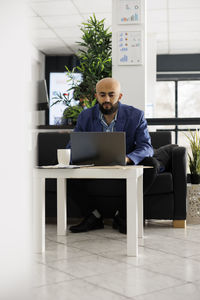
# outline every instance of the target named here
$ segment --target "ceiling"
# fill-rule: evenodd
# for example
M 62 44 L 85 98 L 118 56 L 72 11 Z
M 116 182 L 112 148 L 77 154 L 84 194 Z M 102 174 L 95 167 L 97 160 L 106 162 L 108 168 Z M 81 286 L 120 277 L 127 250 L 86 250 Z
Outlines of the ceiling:
M 81 34 L 80 27 L 81 22 L 86 21 L 94 12 L 98 20 L 105 18 L 105 23 L 106 27 L 111 27 L 112 19 L 112 0 L 30 0 L 30 9 L 29 13 L 31 28 L 32 41 L 35 47 L 40 50 L 45 54 L 50 55 L 68 55 L 77 52 L 77 46 L 76 41 L 80 41 Z M 155 34 L 158 54 L 195 53 L 200 53 L 200 0 L 146 0 L 147 4 L 147 34 Z

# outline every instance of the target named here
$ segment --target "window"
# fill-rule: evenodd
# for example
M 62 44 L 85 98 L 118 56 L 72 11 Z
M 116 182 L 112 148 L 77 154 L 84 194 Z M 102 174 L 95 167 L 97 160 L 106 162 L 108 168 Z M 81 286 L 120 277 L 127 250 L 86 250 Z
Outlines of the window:
M 157 118 L 164 118 L 168 117 L 171 118 L 175 117 L 175 92 L 174 94 L 175 88 L 175 82 L 173 81 L 158 81 L 156 84 L 156 97 L 155 102 L 154 117 Z
M 178 81 L 178 97 L 177 101 L 178 105 L 178 117 L 199 117 L 200 115 L 200 82 L 199 80 L 195 80 L 191 81 L 187 80 L 189 81 Z
M 189 80 L 185 81 L 179 81 L 178 84 L 178 116 L 182 118 L 187 117 L 199 117 L 200 115 L 200 81 L 198 80 Z M 184 131 L 184 129 L 193 129 L 200 128 L 200 126 L 198 125 L 181 125 L 183 126 L 178 126 L 178 143 L 181 145 L 186 147 L 188 152 L 190 152 L 190 149 L 188 140 L 186 136 L 187 133 L 188 135 L 188 131 Z
M 165 81 L 157 81 L 156 86 L 156 96 L 154 114 L 154 118 L 172 118 L 176 117 L 181 118 L 192 118 L 196 117 L 199 118 L 200 114 L 200 80 L 169 80 Z M 187 146 L 188 143 L 184 133 L 183 132 L 187 132 L 187 129 L 195 129 L 200 127 L 200 126 L 196 125 L 184 125 L 180 126 L 157 126 L 156 129 L 162 129 L 171 130 L 175 132 L 175 137 L 172 141 L 180 145 Z
M 65 110 L 66 106 L 62 103 L 58 103 L 52 106 L 52 105 L 56 100 L 56 94 L 59 93 L 64 94 L 70 98 L 72 98 L 73 94 L 73 90 L 70 90 L 71 86 L 71 81 L 69 81 L 69 78 L 65 72 L 59 72 L 53 73 L 54 72 L 50 73 L 50 83 L 49 87 L 50 91 L 49 96 L 50 100 L 49 119 L 49 124 L 52 125 L 59 125 L 62 123 L 62 119 L 63 111 Z M 82 74 L 78 73 L 73 73 L 74 81 L 79 82 L 82 80 Z M 74 100 L 72 100 L 71 105 L 75 105 L 77 102 Z

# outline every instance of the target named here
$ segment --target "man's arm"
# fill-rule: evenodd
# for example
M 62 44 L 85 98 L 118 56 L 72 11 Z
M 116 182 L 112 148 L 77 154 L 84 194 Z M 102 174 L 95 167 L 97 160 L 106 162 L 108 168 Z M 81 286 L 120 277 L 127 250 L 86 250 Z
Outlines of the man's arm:
M 84 111 L 80 113 L 78 117 L 76 125 L 74 129 L 75 132 L 85 131 L 83 127 L 85 123 L 85 121 L 83 117 L 83 115 Z
M 144 117 L 144 113 L 142 112 L 139 124 L 136 130 L 135 142 L 135 146 L 133 151 L 127 154 L 127 159 L 126 159 L 128 163 L 132 162 L 136 165 L 140 163 L 145 157 L 149 157 L 153 156 L 153 148 L 151 144 L 151 140 L 147 127 L 147 123 Z

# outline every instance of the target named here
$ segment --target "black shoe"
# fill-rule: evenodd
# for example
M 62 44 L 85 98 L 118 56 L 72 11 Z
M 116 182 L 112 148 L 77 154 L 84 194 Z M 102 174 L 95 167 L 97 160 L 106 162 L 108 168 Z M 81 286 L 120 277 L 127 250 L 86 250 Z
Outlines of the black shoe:
M 119 232 L 125 234 L 127 233 L 126 220 L 120 217 L 119 214 L 115 216 L 113 220 L 112 228 L 115 229 L 119 230 Z
M 91 214 L 85 218 L 80 224 L 72 226 L 69 227 L 69 230 L 74 233 L 85 232 L 92 230 L 100 229 L 104 228 L 104 226 L 102 218 L 98 218 L 93 214 Z

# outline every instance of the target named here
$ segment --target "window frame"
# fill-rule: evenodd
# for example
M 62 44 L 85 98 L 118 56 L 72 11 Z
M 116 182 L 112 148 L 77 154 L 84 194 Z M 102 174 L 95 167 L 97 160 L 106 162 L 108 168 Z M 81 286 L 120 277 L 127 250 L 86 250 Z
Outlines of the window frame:
M 175 85 L 174 84 L 175 90 L 174 89 L 175 97 L 175 118 L 178 119 L 179 119 L 178 114 L 178 82 L 181 81 L 196 81 L 194 80 L 200 81 L 200 72 L 186 72 L 182 73 L 176 72 L 172 73 L 166 72 L 157 72 L 157 81 L 174 81 Z M 178 141 L 178 132 L 183 131 L 188 131 L 188 128 L 179 128 L 179 125 L 174 125 L 175 127 L 174 129 L 170 129 L 170 131 L 174 131 L 175 133 L 175 142 L 177 145 Z

